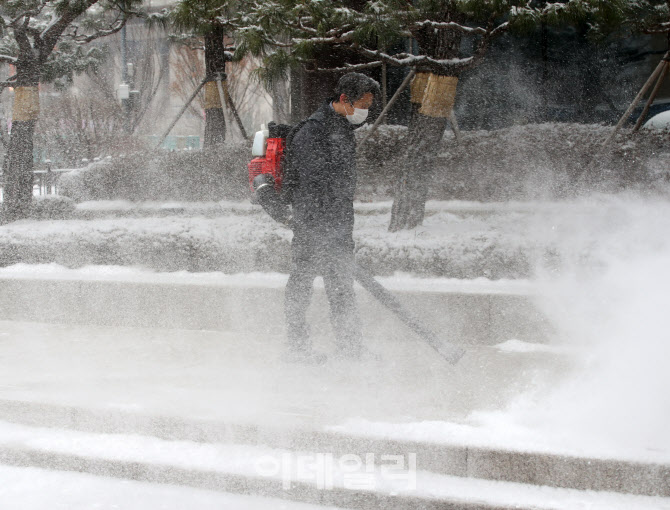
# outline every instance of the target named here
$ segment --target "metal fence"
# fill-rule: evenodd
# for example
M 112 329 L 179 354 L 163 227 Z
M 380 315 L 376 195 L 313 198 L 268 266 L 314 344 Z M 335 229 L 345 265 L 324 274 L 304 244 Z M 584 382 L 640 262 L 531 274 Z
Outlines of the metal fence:
M 69 172 L 73 169 L 54 169 L 54 170 L 47 168 L 48 169 L 34 170 L 33 173 L 33 196 L 58 195 L 60 177 L 65 173 Z M 4 201 L 5 176 L 0 174 L 0 202 Z

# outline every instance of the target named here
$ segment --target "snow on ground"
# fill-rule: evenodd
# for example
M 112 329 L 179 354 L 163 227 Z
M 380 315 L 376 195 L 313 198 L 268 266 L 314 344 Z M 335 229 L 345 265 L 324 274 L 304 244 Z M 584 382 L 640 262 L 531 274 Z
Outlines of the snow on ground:
M 42 429 L 0 422 L 0 442 L 34 450 L 129 462 L 141 462 L 145 465 L 174 466 L 181 468 L 265 477 L 276 481 L 288 479 L 316 484 L 323 474 L 318 464 L 311 464 L 305 469 L 296 469 L 299 458 L 312 458 L 308 452 L 290 452 L 282 450 L 238 445 L 218 445 L 179 441 L 168 441 L 147 437 L 110 434 L 94 434 L 53 429 Z M 385 476 L 379 464 L 369 473 L 363 463 L 355 473 L 365 475 L 364 479 L 359 478 L 354 488 L 364 491 L 373 491 L 387 495 L 417 496 L 428 500 L 443 499 L 465 503 L 481 503 L 493 506 L 517 506 L 544 509 L 579 510 L 653 510 L 670 509 L 670 498 L 635 496 L 605 492 L 583 491 L 450 476 L 418 471 L 408 477 L 396 472 L 394 476 Z M 325 466 L 329 473 L 328 486 L 352 488 L 346 477 L 353 472 L 341 459 Z M 284 472 L 285 458 L 291 472 Z M 261 509 L 264 500 L 258 498 L 256 502 Z M 139 486 L 130 482 L 131 491 Z M 212 494 L 196 490 L 197 495 Z M 175 491 L 177 499 L 183 495 Z M 92 484 L 98 479 L 88 479 Z M 55 483 L 47 479 L 43 483 Z
M 333 508 L 254 496 L 242 496 L 186 487 L 141 482 L 108 478 L 73 472 L 61 472 L 29 467 L 16 467 L 0 466 L 0 507 L 4 510 L 181 510 L 187 509 L 203 510 L 338 510 Z
M 615 444 L 605 441 L 595 442 L 592 436 L 572 436 L 568 433 L 562 434 L 555 430 L 515 422 L 513 414 L 508 410 L 498 412 L 478 411 L 471 413 L 465 423 L 441 421 L 427 421 L 403 423 L 372 421 L 361 419 L 352 419 L 339 425 L 326 427 L 326 430 L 342 434 L 391 439 L 401 441 L 411 441 L 496 449 L 524 452 L 543 453 L 584 458 L 609 459 L 666 464 L 670 464 L 670 449 L 653 448 L 639 449 L 626 444 Z
M 512 339 L 496 345 L 494 347 L 502 352 L 517 353 L 560 353 L 565 351 L 557 347 L 545 344 L 533 343 L 515 339 Z

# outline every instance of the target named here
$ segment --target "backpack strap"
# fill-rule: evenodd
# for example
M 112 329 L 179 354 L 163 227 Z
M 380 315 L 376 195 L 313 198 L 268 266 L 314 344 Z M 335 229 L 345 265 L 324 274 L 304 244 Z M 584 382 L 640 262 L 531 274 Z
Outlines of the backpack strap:
M 292 199 L 293 191 L 299 184 L 299 176 L 291 162 L 291 147 L 294 137 L 303 126 L 312 119 L 310 117 L 301 121 L 292 128 L 286 137 L 286 146 L 282 166 L 282 180 L 281 197 L 285 204 L 292 204 Z

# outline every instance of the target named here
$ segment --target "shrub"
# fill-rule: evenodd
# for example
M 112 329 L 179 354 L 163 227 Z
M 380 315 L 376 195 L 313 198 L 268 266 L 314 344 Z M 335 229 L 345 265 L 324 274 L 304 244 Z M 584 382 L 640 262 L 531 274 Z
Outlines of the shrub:
M 75 202 L 69 197 L 48 195 L 48 196 L 37 197 L 32 200 L 29 217 L 33 219 L 46 219 L 50 220 L 63 219 L 68 219 L 74 214 L 76 207 Z
M 208 201 L 226 199 L 241 199 L 247 196 L 246 164 L 250 157 L 250 152 L 247 144 L 239 143 L 225 146 L 216 150 L 193 151 L 173 153 L 136 154 L 95 162 L 84 168 L 74 170 L 63 175 L 60 182 L 60 193 L 77 201 L 126 199 L 135 201 L 154 200 Z

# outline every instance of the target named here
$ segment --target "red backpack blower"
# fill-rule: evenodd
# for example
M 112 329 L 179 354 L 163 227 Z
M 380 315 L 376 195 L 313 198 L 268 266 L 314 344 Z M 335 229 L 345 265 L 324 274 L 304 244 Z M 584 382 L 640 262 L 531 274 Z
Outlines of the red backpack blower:
M 281 189 L 281 163 L 284 155 L 285 147 L 285 140 L 281 138 L 266 138 L 262 135 L 268 130 L 260 130 L 256 135 L 254 142 L 254 149 L 256 149 L 258 139 L 262 140 L 258 143 L 263 145 L 264 154 L 258 155 L 256 150 L 251 153 L 256 156 L 252 161 L 248 163 L 249 177 L 249 185 L 252 192 L 254 191 L 253 182 L 256 177 L 262 174 L 268 174 L 273 177 L 275 184 L 275 189 L 279 192 Z
M 272 177 L 274 181 L 274 187 L 277 192 L 280 192 L 282 187 L 283 166 L 286 150 L 287 138 L 292 128 L 292 126 L 270 122 L 266 130 L 264 126 L 255 134 L 252 150 L 252 155 L 256 157 L 248 164 L 249 178 L 249 185 L 252 192 L 257 191 L 254 187 L 254 179 L 260 175 L 268 175 Z
M 252 194 L 252 202 L 260 203 L 263 208 L 274 220 L 291 227 L 291 212 L 289 206 L 291 199 L 291 191 L 295 185 L 295 180 L 290 171 L 289 152 L 288 148 L 293 136 L 302 126 L 307 121 L 303 121 L 294 126 L 270 122 L 267 129 L 262 128 L 255 135 L 252 151 L 252 155 L 257 156 L 248 164 L 249 178 L 249 183 Z

